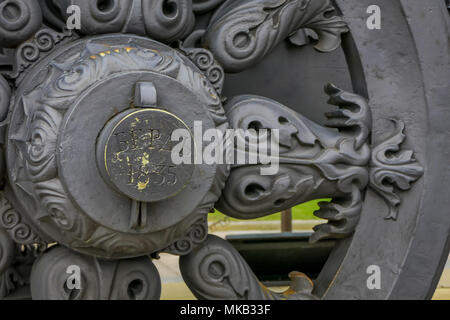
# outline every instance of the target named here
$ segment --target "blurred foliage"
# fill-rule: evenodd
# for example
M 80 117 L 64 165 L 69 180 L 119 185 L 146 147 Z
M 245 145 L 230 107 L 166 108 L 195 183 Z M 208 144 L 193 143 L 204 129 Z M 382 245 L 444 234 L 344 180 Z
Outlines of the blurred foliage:
M 293 220 L 313 220 L 320 219 L 313 215 L 313 212 L 319 209 L 318 202 L 325 201 L 329 201 L 332 199 L 318 199 L 320 200 L 315 200 L 305 203 L 299 205 L 292 208 Z M 253 221 L 273 221 L 281 219 L 281 213 L 276 213 L 262 218 L 250 220 Z M 210 214 L 208 219 L 212 222 L 222 220 L 225 216 L 217 210 L 215 212 Z M 230 221 L 243 221 L 233 218 L 229 218 Z

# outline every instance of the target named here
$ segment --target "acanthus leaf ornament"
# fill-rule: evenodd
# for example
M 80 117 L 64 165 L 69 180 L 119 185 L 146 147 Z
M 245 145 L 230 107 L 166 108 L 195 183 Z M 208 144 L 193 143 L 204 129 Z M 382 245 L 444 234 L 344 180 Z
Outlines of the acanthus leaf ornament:
M 319 40 L 315 47 L 318 51 L 327 52 L 335 50 L 341 43 L 340 34 L 348 31 L 346 24 L 342 18 L 333 14 L 334 8 L 329 0 L 251 0 L 249 1 L 233 1 L 225 2 L 215 13 L 209 25 L 203 38 L 203 45 L 213 52 L 216 58 L 227 72 L 239 72 L 255 64 L 261 60 L 277 45 L 300 30 L 304 28 L 312 29 L 317 33 Z
M 325 89 L 330 98 L 329 103 L 340 108 L 327 113 L 328 120 L 327 125 L 330 129 L 317 124 L 276 102 L 266 98 L 253 96 L 238 97 L 230 101 L 228 106 L 230 123 L 236 129 L 247 129 L 256 124 L 259 128 L 280 130 L 280 141 L 279 172 L 272 176 L 261 176 L 258 171 L 262 165 L 234 165 L 233 169 L 221 199 L 217 205 L 219 210 L 230 216 L 241 219 L 251 219 L 281 211 L 307 201 L 327 197 L 333 197 L 332 203 L 322 203 L 320 209 L 315 214 L 321 218 L 328 219 L 328 223 L 315 227 L 315 234 L 310 238 L 312 242 L 327 238 L 343 238 L 352 234 L 358 222 L 362 204 L 362 195 L 368 183 L 368 166 L 370 158 L 370 150 L 368 138 L 371 130 L 371 114 L 367 100 L 358 95 L 346 92 L 328 83 Z
M 405 123 L 399 120 L 392 120 L 395 126 L 393 134 L 387 139 L 381 142 L 373 148 L 370 166 L 370 187 L 381 196 L 389 207 L 389 213 L 385 219 L 397 220 L 399 207 L 401 203 L 401 200 L 395 189 L 397 188 L 402 191 L 406 191 L 411 189 L 413 183 L 419 179 L 424 174 L 424 169 L 414 157 L 412 150 L 402 150 L 401 146 L 407 137 L 404 133 Z
M 385 200 L 389 207 L 389 213 L 386 219 L 396 220 L 399 206 L 401 201 L 394 188 L 409 190 L 412 183 L 418 180 L 423 174 L 423 169 L 413 156 L 413 151 L 399 149 L 406 137 L 403 132 L 405 125 L 400 121 L 393 121 L 396 125 L 396 130 L 392 136 L 376 146 L 371 146 L 369 140 L 372 128 L 372 117 L 368 101 L 361 96 L 340 89 L 329 83 L 324 90 L 329 97 L 328 103 L 339 107 L 337 110 L 326 112 L 326 127 L 321 126 L 296 113 L 273 100 L 256 96 L 241 96 L 230 100 L 227 107 L 229 119 L 232 127 L 245 130 L 253 127 L 279 130 L 280 155 L 278 162 L 280 166 L 278 173 L 272 176 L 261 176 L 259 171 L 263 164 L 234 165 L 226 187 L 217 206 L 219 210 L 232 217 L 240 219 L 253 219 L 277 212 L 311 200 L 332 197 L 332 202 L 319 202 L 320 209 L 313 213 L 320 218 L 327 219 L 328 223 L 314 227 L 315 233 L 310 237 L 311 242 L 329 238 L 336 239 L 344 238 L 352 235 L 358 223 L 362 208 L 365 190 L 368 186 L 375 191 Z M 250 146 L 235 144 L 235 152 L 249 154 Z

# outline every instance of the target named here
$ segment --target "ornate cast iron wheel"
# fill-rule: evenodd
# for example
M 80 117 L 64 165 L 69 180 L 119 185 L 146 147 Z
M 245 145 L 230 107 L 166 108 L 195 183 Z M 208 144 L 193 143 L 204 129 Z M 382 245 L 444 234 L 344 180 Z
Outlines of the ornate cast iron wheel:
M 20 286 L 30 285 L 33 299 L 159 299 L 161 290 L 160 275 L 150 260 L 162 252 L 180 255 L 180 269 L 189 288 L 199 299 L 430 299 L 449 253 L 450 220 L 449 168 L 450 32 L 446 1 L 428 0 L 112 0 L 0 0 L 0 119 L 1 123 L 0 262 L 0 299 L 12 295 Z M 313 281 L 301 272 L 291 272 L 292 287 L 283 293 L 274 293 L 263 286 L 238 252 L 224 240 L 208 234 L 207 214 L 214 208 L 240 220 L 265 216 L 307 201 L 330 197 L 315 214 L 328 222 L 317 226 L 310 240 L 336 239 L 336 246 L 318 278 Z M 201 122 L 204 130 L 216 128 L 225 138 L 227 129 L 279 129 L 279 171 L 273 175 L 261 176 L 262 163 L 250 165 L 196 164 L 173 165 L 170 158 L 172 133 L 179 128 L 194 134 L 197 122 Z M 367 7 L 375 4 L 383 8 L 382 30 L 371 30 L 366 27 Z M 67 288 L 67 267 L 79 266 L 85 286 L 79 289 Z M 79 31 L 65 28 L 70 5 L 78 5 L 83 17 Z M 377 265 L 382 273 L 380 290 L 371 290 L 366 286 L 368 267 Z M 236 152 L 250 152 L 235 144 Z

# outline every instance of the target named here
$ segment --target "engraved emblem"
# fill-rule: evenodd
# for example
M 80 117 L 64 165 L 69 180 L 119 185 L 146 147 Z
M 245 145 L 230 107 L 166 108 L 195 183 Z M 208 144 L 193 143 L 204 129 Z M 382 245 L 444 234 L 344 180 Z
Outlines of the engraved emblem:
M 138 201 L 153 202 L 169 198 L 175 195 L 187 185 L 193 173 L 194 167 L 190 165 L 175 166 L 171 160 L 172 145 L 171 136 L 174 130 L 183 128 L 189 130 L 182 120 L 167 111 L 156 109 L 144 109 L 142 110 L 131 110 L 117 116 L 107 124 L 100 137 L 98 145 L 98 161 L 105 178 L 119 191 Z

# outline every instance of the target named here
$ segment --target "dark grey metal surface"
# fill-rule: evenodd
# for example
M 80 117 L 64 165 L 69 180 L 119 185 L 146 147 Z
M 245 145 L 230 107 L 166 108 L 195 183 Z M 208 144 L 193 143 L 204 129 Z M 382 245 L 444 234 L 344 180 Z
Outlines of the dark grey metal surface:
M 166 252 L 181 255 L 181 268 L 186 282 L 197 297 L 216 299 L 430 299 L 448 254 L 450 222 L 448 213 L 450 173 L 449 158 L 450 45 L 448 5 L 445 1 L 421 0 L 187 0 L 155 1 L 9 0 L 0 2 L 0 121 L 2 190 L 0 196 L 0 297 L 6 297 L 24 285 L 32 264 L 31 290 L 34 298 L 144 299 L 159 298 L 159 276 L 146 256 Z M 328 259 L 314 283 L 304 273 L 290 272 L 291 288 L 280 295 L 264 288 L 242 256 L 227 241 L 208 235 L 207 214 L 216 205 L 229 215 L 243 219 L 263 216 L 318 197 L 333 197 L 315 213 L 329 222 L 316 228 L 311 240 L 338 239 Z M 228 181 L 229 167 L 220 164 L 171 167 L 163 172 L 152 167 L 170 159 L 162 148 L 150 149 L 148 140 L 167 138 L 175 128 L 187 128 L 193 133 L 195 121 L 202 121 L 203 129 L 216 128 L 224 135 L 229 123 L 233 129 L 280 129 L 281 170 L 273 176 L 261 176 L 258 171 L 264 164 L 233 166 Z M 65 266 L 79 263 L 92 286 L 80 292 L 63 289 Z M 69 5 L 78 5 L 84 16 L 80 31 L 65 30 Z M 382 11 L 381 30 L 366 28 L 368 5 L 378 5 Z M 381 285 L 376 291 L 366 286 L 369 268 L 375 266 L 380 269 Z M 137 119 L 126 119 L 137 112 L 151 125 L 139 127 Z M 99 278 L 107 279 L 111 286 L 94 285 Z M 59 242 L 59 247 L 47 250 L 48 243 Z M 325 104 L 327 95 L 335 110 Z
M 316 212 L 317 216 L 329 220 L 328 224 L 316 226 L 311 242 L 329 238 L 343 238 L 351 235 L 358 221 L 362 203 L 361 191 L 365 189 L 369 181 L 368 165 L 371 152 L 367 140 L 371 127 L 371 113 L 368 105 L 364 98 L 342 90 L 329 83 L 324 89 L 329 98 L 329 103 L 338 107 L 326 113 L 328 128 L 317 124 L 272 100 L 256 96 L 239 96 L 229 101 L 226 107 L 230 125 L 234 128 L 245 130 L 256 124 L 261 128 L 274 129 L 279 130 L 279 171 L 272 175 L 261 175 L 260 170 L 265 165 L 234 165 L 221 199 L 217 204 L 218 209 L 226 214 L 239 219 L 249 219 L 256 218 L 287 209 L 301 203 L 326 197 L 334 197 L 335 201 L 320 203 L 321 209 Z M 249 153 L 250 147 L 237 145 L 236 152 Z
M 125 260 L 105 261 L 76 253 L 63 247 L 55 247 L 50 249 L 35 262 L 31 273 L 31 295 L 33 299 L 42 300 L 155 300 L 160 298 L 161 292 L 161 282 L 158 271 L 151 261 L 146 257 Z M 67 266 L 77 266 L 82 272 L 82 286 L 78 289 L 69 288 L 67 284 Z
M 214 235 L 209 235 L 203 245 L 194 249 L 191 254 L 180 257 L 180 268 L 183 278 L 192 292 L 198 299 L 223 300 L 315 300 L 318 298 L 311 294 L 313 287 L 313 283 L 304 273 L 294 272 L 290 273 L 291 285 L 284 293 L 276 293 L 270 290 L 261 284 L 247 263 L 231 244 L 224 240 Z
M 284 233 L 250 234 L 234 235 L 227 236 L 226 239 L 242 256 L 249 265 L 259 280 L 265 283 L 284 282 L 290 281 L 288 277 L 289 273 L 295 270 L 301 271 L 307 275 L 310 279 L 316 279 L 328 258 L 335 244 L 335 240 L 326 240 L 318 242 L 314 244 L 309 243 L 312 232 L 286 232 Z
M 348 91 L 352 89 L 352 85 L 344 54 L 341 47 L 325 55 L 318 52 L 310 46 L 306 46 L 299 48 L 289 43 L 283 42 L 277 47 L 261 62 L 238 74 L 226 74 L 226 80 L 224 84 L 224 95 L 231 97 L 248 94 L 262 96 L 272 99 L 304 115 L 310 119 L 320 124 L 324 124 L 326 118 L 322 115 L 330 109 L 325 100 L 316 98 L 323 95 L 323 87 L 325 83 L 330 82 L 338 85 L 344 90 Z
M 174 50 L 154 41 L 133 36 L 108 35 L 75 42 L 54 52 L 36 66 L 16 90 L 17 100 L 10 117 L 8 150 L 10 185 L 21 202 L 25 214 L 40 231 L 41 237 L 49 237 L 74 249 L 106 258 L 133 257 L 164 250 L 180 239 L 184 238 L 198 221 L 203 220 L 220 193 L 215 184 L 224 184 L 227 168 L 223 166 L 201 164 L 195 167 L 192 178 L 184 180 L 190 184 L 181 188 L 174 199 L 166 199 L 165 195 L 156 195 L 160 201 L 149 204 L 137 214 L 135 200 L 155 200 L 151 197 L 121 194 L 101 177 L 97 159 L 97 137 L 112 117 L 124 110 L 133 110 L 132 100 L 136 84 L 143 81 L 155 82 L 158 92 L 158 102 L 165 112 L 173 113 L 193 131 L 194 121 L 201 121 L 205 130 L 216 127 L 222 129 L 227 126 L 219 98 L 212 94 L 214 90 L 209 83 L 204 82 L 198 70 L 188 59 L 180 57 Z M 129 172 L 125 172 L 128 179 L 137 178 Z M 139 194 L 139 186 L 136 182 L 132 188 Z M 143 166 L 150 170 L 150 161 Z M 112 153 L 109 160 L 114 159 Z
M 347 46 L 347 55 L 354 59 L 358 55 L 363 69 L 355 68 L 351 71 L 364 79 L 373 114 L 374 124 L 372 139 L 374 144 L 379 143 L 392 129 L 392 123 L 380 118 L 396 118 L 405 121 L 407 129 L 406 147 L 415 150 L 417 159 L 424 167 L 424 176 L 411 191 L 403 194 L 397 221 L 383 220 L 386 204 L 371 192 L 367 193 L 361 219 L 351 243 L 348 248 L 341 263 L 333 259 L 329 262 L 339 266 L 340 271 L 325 291 L 325 299 L 422 299 L 431 298 L 448 254 L 449 224 L 448 205 L 449 197 L 448 193 L 449 171 L 448 159 L 449 141 L 449 87 L 449 20 L 443 3 L 439 1 L 360 1 L 354 4 L 347 1 L 336 2 L 348 22 L 355 43 L 354 52 L 351 45 Z M 364 21 L 359 14 L 371 4 L 378 4 L 384 11 L 383 29 L 377 32 L 366 29 Z M 366 268 L 371 265 L 379 265 L 382 273 L 380 290 L 370 290 L 363 284 L 367 278 Z

